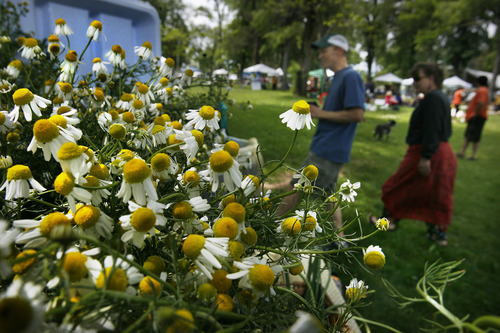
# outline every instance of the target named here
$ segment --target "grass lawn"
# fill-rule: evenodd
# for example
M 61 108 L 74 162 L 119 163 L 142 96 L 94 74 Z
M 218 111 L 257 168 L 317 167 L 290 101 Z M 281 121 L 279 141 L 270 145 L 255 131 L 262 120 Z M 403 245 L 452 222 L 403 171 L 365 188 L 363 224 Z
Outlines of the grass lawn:
M 418 303 L 401 310 L 387 295 L 380 279 L 385 278 L 407 296 L 416 296 L 415 285 L 421 276 L 426 262 L 466 260 L 458 267 L 467 271 L 462 278 L 450 284 L 445 293 L 445 304 L 450 311 L 460 318 L 470 315 L 471 321 L 481 315 L 490 314 L 500 315 L 500 265 L 497 241 L 500 233 L 500 206 L 496 197 L 499 193 L 500 179 L 498 169 L 500 165 L 500 155 L 497 144 L 500 140 L 500 115 L 491 115 L 486 123 L 477 161 L 459 160 L 454 194 L 455 204 L 452 224 L 449 229 L 449 246 L 442 248 L 425 239 L 426 225 L 420 221 L 405 220 L 401 222 L 397 231 L 378 234 L 360 245 L 378 245 L 382 247 L 387 259 L 385 267 L 378 271 L 368 271 L 356 264 L 350 264 L 354 276 L 365 281 L 375 293 L 368 296 L 371 303 L 360 311 L 363 317 L 385 323 L 404 332 L 418 332 L 420 327 L 430 327 L 422 318 L 433 319 L 436 312 L 428 303 Z M 380 199 L 382 183 L 397 169 L 406 149 L 405 139 L 412 108 L 403 108 L 400 112 L 390 111 L 366 112 L 364 122 L 359 124 L 350 162 L 343 167 L 340 183 L 348 178 L 352 182 L 360 181 L 361 185 L 355 203 L 343 210 L 344 220 L 353 219 L 356 208 L 362 216 L 362 227 L 367 230 L 374 230 L 366 221 L 366 216 L 371 212 L 378 215 L 383 207 Z M 255 136 L 259 141 L 265 161 L 269 162 L 282 158 L 293 138 L 293 132 L 280 122 L 279 114 L 287 110 L 299 99 L 289 92 L 275 91 L 254 91 L 244 88 L 234 88 L 229 95 L 237 102 L 229 108 L 231 115 L 228 128 L 229 135 L 247 139 Z M 298 167 L 307 154 L 313 131 L 302 130 L 298 135 L 297 142 L 286 163 L 293 167 Z M 375 126 L 390 119 L 398 121 L 389 141 L 373 142 L 372 135 Z M 460 123 L 454 123 L 451 144 L 456 152 L 461 147 L 465 125 Z M 254 109 L 244 111 L 239 105 L 251 101 Z M 351 276 L 341 275 L 342 282 L 347 285 Z M 371 326 L 373 332 L 387 331 Z

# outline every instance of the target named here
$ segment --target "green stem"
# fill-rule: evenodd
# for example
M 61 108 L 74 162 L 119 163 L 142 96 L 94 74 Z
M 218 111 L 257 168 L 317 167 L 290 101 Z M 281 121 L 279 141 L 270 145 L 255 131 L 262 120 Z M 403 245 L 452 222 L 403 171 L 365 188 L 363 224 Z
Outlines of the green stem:
M 396 329 L 382 323 L 374 321 L 361 317 L 356 316 L 352 316 L 353 319 L 357 321 L 366 323 L 381 327 L 387 330 L 398 333 L 404 333 Z
M 493 328 L 500 329 L 500 317 L 498 316 L 486 315 L 478 318 L 473 322 L 473 325 L 478 327 L 481 328 Z
M 142 57 L 139 57 L 139 59 L 131 70 L 123 80 L 123 83 L 126 83 L 127 80 L 136 68 L 142 61 Z M 119 92 L 121 93 L 121 85 L 120 88 Z
M 152 302 L 150 302 L 148 308 L 141 317 L 126 329 L 123 333 L 128 333 L 136 331 L 139 327 L 139 325 L 143 323 L 154 309 L 154 303 Z
M 264 175 L 262 181 L 266 181 L 264 180 L 266 179 L 280 168 L 283 164 L 286 159 L 290 153 L 296 141 L 298 134 L 299 130 L 296 130 L 291 144 L 288 149 L 288 150 L 284 156 L 276 166 L 275 168 L 270 171 L 267 175 Z
M 84 49 L 80 55 L 77 61 L 76 68 L 75 66 L 75 70 L 72 74 L 70 82 L 72 86 L 73 85 L 75 76 L 78 70 L 79 65 L 82 59 L 84 54 L 89 46 L 92 40 L 92 38 L 89 38 L 89 40 L 86 45 Z M 68 53 L 70 50 L 68 45 L 68 47 Z M 69 39 L 68 42 L 69 44 Z

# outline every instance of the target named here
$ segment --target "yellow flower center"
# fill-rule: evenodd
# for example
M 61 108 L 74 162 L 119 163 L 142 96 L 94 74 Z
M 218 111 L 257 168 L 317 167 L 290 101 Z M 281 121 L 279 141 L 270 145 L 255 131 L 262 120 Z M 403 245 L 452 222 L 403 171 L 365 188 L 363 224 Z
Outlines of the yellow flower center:
M 134 154 L 131 150 L 127 149 L 123 149 L 119 152 L 118 157 L 126 161 L 128 161 L 134 158 Z
M 241 223 L 244 222 L 245 218 L 245 208 L 240 204 L 236 202 L 232 202 L 227 205 L 224 209 L 222 213 L 223 216 L 233 218 L 237 223 Z
M 9 143 L 14 143 L 19 141 L 20 139 L 20 137 L 18 133 L 16 132 L 12 132 L 8 133 L 6 138 Z
M 35 262 L 36 260 L 36 256 L 35 258 L 36 251 L 32 249 L 28 249 L 18 254 L 15 258 L 19 260 L 25 257 L 30 257 L 20 261 L 13 265 L 13 272 L 16 274 L 22 274 L 28 270 Z
M 229 152 L 229 153 L 232 157 L 236 157 L 238 155 L 239 151 L 239 144 L 234 141 L 229 141 L 224 145 L 223 150 Z
M 208 283 L 203 283 L 198 287 L 197 294 L 197 298 L 204 301 L 212 301 L 216 298 L 217 294 L 217 290 L 212 284 Z
M 159 125 L 154 125 L 152 132 L 151 132 L 153 135 L 164 131 L 167 129 L 163 126 Z
M 102 62 L 101 58 L 97 57 L 93 59 L 93 64 L 100 63 Z
M 244 252 L 244 246 L 241 242 L 233 240 L 230 240 L 228 244 L 228 247 L 229 253 L 233 259 L 234 260 L 240 260 L 240 259 Z
M 67 142 L 62 145 L 57 154 L 58 158 L 61 160 L 67 160 L 74 159 L 80 157 L 83 153 L 79 146 L 76 144 L 72 142 Z
M 144 103 L 140 100 L 134 100 L 133 104 L 132 102 L 132 107 L 136 109 L 142 109 L 144 107 Z
M 148 270 L 157 275 L 159 275 L 164 271 L 165 267 L 166 266 L 164 261 L 161 257 L 154 255 L 147 258 L 143 265 L 144 268 Z
M 229 170 L 233 164 L 233 159 L 229 152 L 225 151 L 226 150 L 222 150 L 216 152 L 211 155 L 209 159 L 210 165 L 213 171 L 220 173 L 224 172 Z
M 112 124 L 109 129 L 109 134 L 115 139 L 120 140 L 126 137 L 126 127 L 121 124 Z
M 95 20 L 91 22 L 90 26 L 91 26 L 99 30 L 100 31 L 102 31 L 102 23 L 100 21 L 96 20 Z
M 226 278 L 228 272 L 224 270 L 220 269 L 214 271 L 212 275 L 212 280 L 209 282 L 218 290 L 216 291 L 220 293 L 224 293 L 226 292 L 230 289 L 232 284 L 232 280 Z
M 305 115 L 310 113 L 310 108 L 309 104 L 305 101 L 304 100 L 300 100 L 293 105 L 292 109 L 297 113 Z
M 54 101 L 52 101 L 54 105 L 56 105 L 60 104 L 64 102 L 63 98 L 61 97 L 56 96 L 53 100 Z
M 198 147 L 201 147 L 203 145 L 204 141 L 204 136 L 202 132 L 197 130 L 191 130 L 191 134 L 194 136 L 196 141 L 197 141 Z
M 155 118 L 153 122 L 156 125 L 165 126 L 166 122 L 166 121 L 163 116 L 159 116 L 155 117 Z
M 236 198 L 234 194 L 231 194 L 227 196 L 222 199 L 221 203 L 223 207 L 226 207 L 229 203 L 234 202 L 235 202 Z
M 163 109 L 163 104 L 161 103 L 156 103 L 156 109 L 160 111 L 164 110 Z
M 56 43 L 60 41 L 58 37 L 52 34 L 48 37 L 48 42 L 51 43 Z
M 181 130 L 183 129 L 183 125 L 178 121 L 173 121 L 169 123 L 168 126 L 172 127 L 177 130 Z
M 168 67 L 173 68 L 175 64 L 175 63 L 174 59 L 173 59 L 169 57 L 169 58 L 166 59 L 165 62 L 166 63 Z
M 72 110 L 71 109 L 71 108 L 66 106 L 62 106 L 58 108 L 57 113 L 58 115 L 62 115 Z
M 164 153 L 157 153 L 159 154 L 154 155 L 152 159 L 151 160 L 151 168 L 157 172 L 161 172 L 165 170 L 169 167 L 171 163 L 169 155 L 168 155 Z
M 14 67 L 15 68 L 19 70 L 23 69 L 22 68 L 22 62 L 19 60 L 14 60 L 10 62 L 8 66 Z
M 66 23 L 67 22 L 63 19 L 61 18 L 57 18 L 59 19 L 56 19 L 55 24 L 58 25 L 65 25 Z
M 173 92 L 172 88 L 168 87 L 165 88 L 165 89 L 168 95 L 170 96 L 174 93 Z
M 259 186 L 260 181 L 258 177 L 250 174 L 246 176 L 249 178 L 250 178 L 253 184 L 256 188 Z
M 10 85 L 8 84 L 1 84 L 0 86 L 0 90 L 6 90 L 10 88 Z M 5 117 L 2 113 L 3 118 L 0 118 L 0 119 L 4 119 L 3 120 L 0 124 L 3 124 L 4 120 L 5 122 Z
M 140 281 L 139 286 L 139 291 L 141 295 L 145 295 L 146 294 L 151 295 L 156 297 L 159 296 L 162 290 L 162 286 L 161 283 L 157 280 L 149 276 L 146 276 Z
M 59 44 L 53 44 L 49 45 L 49 52 L 54 54 L 58 54 L 60 52 L 60 48 Z
M 134 229 L 140 232 L 147 232 L 152 229 L 155 225 L 156 221 L 156 216 L 154 212 L 150 209 L 146 207 L 141 207 L 132 213 L 130 220 L 130 222 Z
M 53 228 L 60 225 L 65 225 L 70 226 L 71 224 L 71 220 L 62 213 L 60 212 L 55 212 L 48 215 L 41 221 L 40 226 L 40 233 L 45 236 L 49 235 Z
M 289 269 L 290 274 L 294 275 L 295 276 L 299 274 L 303 271 L 304 268 L 302 264 L 300 262 L 300 265 L 296 266 L 293 267 Z
M 199 114 L 203 119 L 208 120 L 213 119 L 215 115 L 215 111 L 213 107 L 209 106 L 202 106 L 200 110 L 199 109 Z
M 229 217 L 225 217 L 218 219 L 214 224 L 213 228 L 214 236 L 217 237 L 227 237 L 231 239 L 235 239 L 238 234 L 239 228 L 237 223 L 233 218 Z
M 76 62 L 77 60 L 77 56 L 76 52 L 73 52 L 71 51 L 65 55 L 65 60 L 67 60 L 69 62 Z
M 162 77 L 159 81 L 159 83 L 163 86 L 165 86 L 169 81 L 170 80 L 166 77 Z
M 141 84 L 138 89 L 138 92 L 143 95 L 148 93 L 149 91 L 149 89 L 147 85 L 143 84 Z
M 34 315 L 32 306 L 29 301 L 23 298 L 16 296 L 12 297 L 6 297 L 0 300 L 0 332 L 24 332 L 29 326 L 33 320 Z
M 124 112 L 122 115 L 123 122 L 124 121 L 129 124 L 134 122 L 135 121 L 135 117 L 133 113 L 128 111 Z
M 114 53 L 119 54 L 121 54 L 122 50 L 121 46 L 117 44 L 115 45 L 113 45 L 111 49 Z
M 316 219 L 312 216 L 311 215 L 307 215 L 307 217 L 306 217 L 303 229 L 306 231 L 311 231 L 315 229 L 317 223 Z
M 179 219 L 186 220 L 192 217 L 193 214 L 192 207 L 187 201 L 181 201 L 176 203 L 175 203 L 173 207 L 172 212 L 173 217 Z
M 218 293 L 216 301 L 217 306 L 217 310 L 222 311 L 226 311 L 230 312 L 233 311 L 234 307 L 234 302 L 230 295 L 222 293 Z
M 89 187 L 99 187 L 99 179 L 97 177 L 90 175 L 89 175 L 85 177 L 86 183 L 85 182 L 84 186 Z
M 202 249 L 204 248 L 206 240 L 204 236 L 194 234 L 190 234 L 184 241 L 183 244 L 182 249 L 185 254 L 189 259 L 193 260 L 197 258 L 200 254 Z
M 133 100 L 133 96 L 131 94 L 127 93 L 123 93 L 120 99 L 125 102 L 129 102 Z
M 106 179 L 110 176 L 108 168 L 103 164 L 94 164 L 90 169 L 89 174 L 90 172 L 90 175 L 94 176 L 100 179 Z
M 183 176 L 183 180 L 184 184 L 188 184 L 193 185 L 197 184 L 199 182 L 200 178 L 199 174 L 195 171 L 191 170 L 187 171 L 186 172 Z
M 70 281 L 73 282 L 79 281 L 84 278 L 87 274 L 87 269 L 85 265 L 87 261 L 87 256 L 79 252 L 68 252 L 64 258 L 63 269 L 68 275 Z
M 181 143 L 184 141 L 176 139 L 176 135 L 175 134 L 171 134 L 168 138 L 168 145 L 172 145 Z M 173 146 L 174 150 L 178 150 L 181 148 L 178 146 L 174 147 Z
M 29 48 L 33 48 L 39 45 L 38 44 L 38 43 L 36 39 L 32 38 L 26 38 L 25 43 L 24 41 L 24 46 Z
M 311 181 L 315 180 L 318 176 L 319 171 L 318 170 L 316 166 L 312 165 L 307 165 L 303 170 L 303 174 L 307 179 Z
M 123 170 L 123 176 L 126 182 L 133 184 L 142 182 L 150 176 L 151 171 L 146 162 L 140 159 L 133 159 L 124 164 Z
M 105 99 L 104 93 L 100 89 L 96 89 L 94 93 L 94 98 L 95 98 L 97 102 L 103 102 Z
M 301 224 L 299 220 L 295 218 L 288 218 L 283 221 L 281 226 L 284 233 L 290 236 L 296 235 L 300 232 L 301 228 Z
M 185 72 L 186 75 L 190 77 L 193 77 L 194 73 L 193 70 L 189 69 L 186 69 Z
M 251 246 L 252 245 L 256 244 L 258 240 L 258 236 L 256 232 L 253 228 L 249 227 L 246 227 L 246 235 L 245 233 L 241 233 L 240 236 L 241 236 L 241 240 L 246 244 Z
M 124 291 L 128 284 L 128 278 L 126 273 L 123 269 L 119 268 L 107 267 L 98 277 L 96 281 L 96 288 L 103 288 L 107 286 L 107 289 L 111 290 L 120 291 Z
M 57 193 L 67 196 L 73 189 L 75 184 L 74 182 L 74 178 L 71 174 L 64 172 L 63 172 L 57 176 L 54 182 L 54 188 Z
M 152 50 L 152 44 L 148 41 L 147 41 L 143 43 L 142 46 L 150 50 Z
M 48 119 L 58 126 L 65 129 L 66 127 L 67 129 L 67 121 L 65 117 L 57 114 L 56 114 L 52 116 Z
M 366 266 L 373 269 L 378 269 L 382 268 L 385 264 L 385 257 L 381 252 L 377 251 L 372 251 L 368 252 L 364 255 L 363 260 Z
M 256 289 L 260 291 L 265 291 L 269 289 L 274 283 L 275 275 L 271 268 L 266 265 L 259 264 L 255 264 L 249 271 L 249 280 L 252 286 Z
M 174 311 L 175 320 L 168 328 L 166 332 L 169 333 L 191 332 L 195 327 L 194 318 L 190 311 L 186 309 L 182 309 Z
M 7 180 L 11 181 L 16 180 L 20 180 L 22 179 L 27 180 L 33 177 L 30 169 L 28 166 L 22 165 L 15 165 L 11 167 L 10 167 L 7 172 Z
M 19 106 L 26 105 L 30 103 L 34 99 L 34 95 L 29 89 L 25 88 L 21 88 L 21 89 L 16 90 L 13 95 L 13 99 L 15 104 Z
M 59 83 L 59 86 L 62 92 L 67 93 L 68 93 L 72 92 L 73 86 L 69 83 Z M 69 112 L 70 108 L 66 106 L 63 106 L 68 109 Z
M 91 205 L 86 205 L 79 208 L 74 215 L 74 220 L 76 224 L 84 229 L 87 229 L 93 227 L 97 223 L 101 213 L 100 213 L 99 209 Z

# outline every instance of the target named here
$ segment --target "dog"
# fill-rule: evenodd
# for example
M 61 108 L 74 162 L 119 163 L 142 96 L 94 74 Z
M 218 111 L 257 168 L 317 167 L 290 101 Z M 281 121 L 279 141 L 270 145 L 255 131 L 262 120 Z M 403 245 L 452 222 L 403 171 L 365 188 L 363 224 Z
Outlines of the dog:
M 386 141 L 388 141 L 392 127 L 396 125 L 396 121 L 394 120 L 390 120 L 386 123 L 377 125 L 373 133 L 373 138 L 379 141 L 383 138 L 384 134 L 386 137 Z

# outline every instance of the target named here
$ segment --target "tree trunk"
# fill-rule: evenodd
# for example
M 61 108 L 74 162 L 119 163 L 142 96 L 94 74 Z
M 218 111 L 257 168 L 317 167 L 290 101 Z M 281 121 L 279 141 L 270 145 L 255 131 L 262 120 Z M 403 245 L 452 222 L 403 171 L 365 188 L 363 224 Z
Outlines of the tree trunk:
M 260 63 L 260 51 L 261 41 L 259 36 L 255 36 L 254 40 L 253 57 L 253 64 L 257 64 Z
M 310 13 L 312 15 L 307 15 L 308 19 L 305 23 L 305 25 L 302 37 L 302 50 L 303 52 L 300 61 L 301 66 L 300 71 L 297 76 L 297 79 L 295 87 L 295 93 L 300 96 L 306 96 L 307 80 L 309 70 L 310 71 L 312 62 L 313 52 L 311 45 L 316 35 L 314 32 L 315 22 L 315 15 L 314 10 L 315 9 L 311 8 Z
M 283 51 L 282 65 L 283 75 L 281 89 L 286 91 L 290 89 L 288 82 L 288 77 L 287 79 L 289 63 L 291 48 L 292 45 L 291 42 L 287 42 L 284 46 Z
M 500 20 L 497 20 L 496 41 L 497 45 L 496 50 L 496 55 L 493 68 L 492 82 L 490 82 L 490 100 L 493 101 L 495 97 L 496 85 L 497 76 L 499 75 L 500 69 L 500 38 L 498 30 L 500 29 L 499 22 L 500 24 Z

